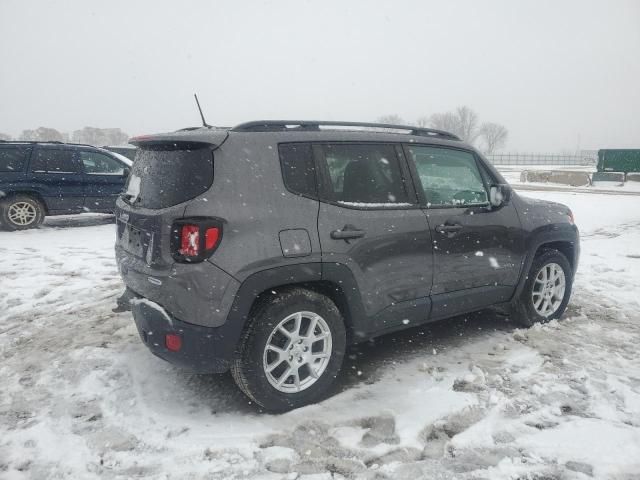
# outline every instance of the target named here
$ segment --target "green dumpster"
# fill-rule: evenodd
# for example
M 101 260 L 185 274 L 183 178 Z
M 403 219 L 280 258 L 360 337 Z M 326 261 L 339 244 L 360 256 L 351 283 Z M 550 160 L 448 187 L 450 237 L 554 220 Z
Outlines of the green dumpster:
M 602 149 L 598 151 L 598 155 L 597 172 L 622 172 L 626 173 L 633 172 L 640 172 L 640 149 Z

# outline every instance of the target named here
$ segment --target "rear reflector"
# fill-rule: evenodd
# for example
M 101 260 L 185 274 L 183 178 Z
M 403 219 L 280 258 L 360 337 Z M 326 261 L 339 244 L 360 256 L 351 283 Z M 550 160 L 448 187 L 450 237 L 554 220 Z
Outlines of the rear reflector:
M 175 334 L 165 334 L 165 344 L 167 349 L 174 352 L 178 352 L 182 346 L 182 340 L 180 336 Z

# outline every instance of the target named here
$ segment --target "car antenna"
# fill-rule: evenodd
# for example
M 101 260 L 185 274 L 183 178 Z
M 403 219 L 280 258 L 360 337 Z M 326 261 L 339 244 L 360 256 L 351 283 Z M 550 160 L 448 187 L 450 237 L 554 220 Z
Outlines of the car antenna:
M 208 128 L 212 128 L 212 126 L 206 123 L 205 118 L 202 111 L 198 98 L 196 93 L 194 93 L 194 97 L 202 120 L 203 126 Z

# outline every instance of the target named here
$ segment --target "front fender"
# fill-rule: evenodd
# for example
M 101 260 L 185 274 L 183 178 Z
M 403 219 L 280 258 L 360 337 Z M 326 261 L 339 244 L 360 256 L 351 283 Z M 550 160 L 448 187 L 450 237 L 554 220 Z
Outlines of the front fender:
M 573 276 L 577 269 L 580 249 L 578 228 L 574 225 L 569 223 L 561 223 L 559 224 L 550 224 L 539 226 L 529 233 L 526 238 L 526 254 L 517 287 L 514 293 L 513 299 L 517 299 L 521 294 L 533 261 L 538 251 L 546 245 L 552 246 L 559 243 L 565 243 L 571 245 L 572 257 L 568 259 L 573 267 Z

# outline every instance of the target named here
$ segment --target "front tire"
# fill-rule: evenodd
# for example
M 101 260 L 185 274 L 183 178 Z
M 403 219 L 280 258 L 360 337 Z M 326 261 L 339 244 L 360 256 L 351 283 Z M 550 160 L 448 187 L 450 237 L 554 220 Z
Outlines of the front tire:
M 573 271 L 567 258 L 560 252 L 554 249 L 547 249 L 538 254 L 533 261 L 522 292 L 515 306 L 513 312 L 517 321 L 524 326 L 529 327 L 537 323 L 544 323 L 561 317 L 565 310 L 570 299 L 573 279 Z
M 44 221 L 45 213 L 44 207 L 39 200 L 27 195 L 15 195 L 0 203 L 0 223 L 7 229 L 11 231 L 20 230 L 24 230 L 37 227 Z
M 239 351 L 231 366 L 231 373 L 237 385 L 248 397 L 267 410 L 275 412 L 282 412 L 316 402 L 327 394 L 342 366 L 346 344 L 346 335 L 342 316 L 333 302 L 325 296 L 302 288 L 291 288 L 261 302 L 252 314 L 240 345 Z

